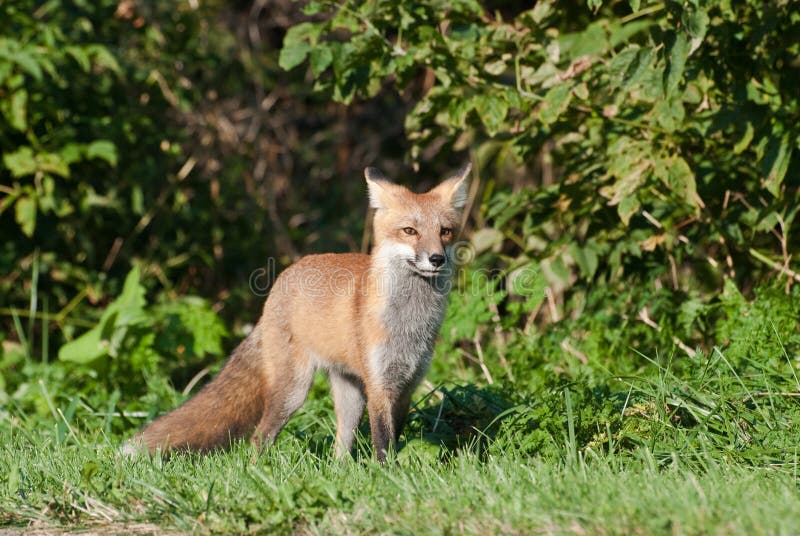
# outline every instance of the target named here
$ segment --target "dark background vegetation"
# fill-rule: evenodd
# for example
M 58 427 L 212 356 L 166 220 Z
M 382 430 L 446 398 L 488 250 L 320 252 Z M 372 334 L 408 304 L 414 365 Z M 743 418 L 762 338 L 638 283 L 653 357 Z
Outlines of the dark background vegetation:
M 511 434 L 527 454 L 582 448 L 611 444 L 630 449 L 647 446 L 664 457 L 689 445 L 712 445 L 727 456 L 752 463 L 776 463 L 796 440 L 797 357 L 800 349 L 797 252 L 800 125 L 800 15 L 796 2 L 747 0 L 499 2 L 455 1 L 369 2 L 57 0 L 0 2 L 0 404 L 0 423 L 53 422 L 68 427 L 126 434 L 196 389 L 255 321 L 264 300 L 250 289 L 250 275 L 274 258 L 279 270 L 308 252 L 368 250 L 363 167 L 373 164 L 406 185 L 422 191 L 469 158 L 475 163 L 466 236 L 473 243 L 465 275 L 490 274 L 486 284 L 454 293 L 432 370 L 409 429 L 455 448 L 468 438 Z

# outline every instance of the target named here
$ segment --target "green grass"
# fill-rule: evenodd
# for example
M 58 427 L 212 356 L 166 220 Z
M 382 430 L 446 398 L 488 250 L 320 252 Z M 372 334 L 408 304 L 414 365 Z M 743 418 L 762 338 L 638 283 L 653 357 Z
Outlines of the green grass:
M 439 388 L 444 404 L 434 395 L 419 402 L 406 433 L 410 439 L 394 461 L 382 466 L 373 461 L 367 440 L 362 436 L 355 461 L 335 461 L 330 444 L 333 431 L 331 408 L 318 383 L 312 398 L 271 449 L 260 453 L 243 442 L 227 453 L 132 459 L 119 455 L 120 437 L 106 437 L 99 425 L 60 418 L 60 425 L 11 418 L 0 430 L 0 526 L 23 529 L 30 526 L 74 529 L 92 527 L 121 532 L 173 529 L 182 532 L 213 533 L 295 532 L 310 533 L 490 534 L 494 533 L 721 534 L 794 534 L 800 532 L 797 421 L 781 428 L 777 417 L 789 414 L 778 410 L 767 428 L 777 427 L 783 442 L 794 437 L 794 446 L 777 452 L 756 441 L 725 448 L 726 429 L 676 425 L 675 411 L 648 413 L 646 402 L 625 397 L 624 422 L 614 422 L 611 442 L 585 430 L 600 429 L 601 416 L 590 423 L 587 415 L 612 403 L 612 398 L 593 399 L 573 383 L 568 390 L 543 395 L 541 404 L 521 404 L 505 409 L 495 391 L 466 387 Z M 479 432 L 457 434 L 453 423 L 467 419 L 469 407 L 478 415 L 492 410 L 498 415 Z M 561 438 L 554 432 L 531 453 L 529 437 L 557 413 L 564 417 Z M 777 396 L 744 414 L 736 407 L 724 417 L 750 419 L 766 406 L 787 402 Z M 655 394 L 664 398 L 670 393 L 669 375 L 662 375 Z M 639 444 L 633 443 L 637 433 L 651 435 Z M 478 404 L 481 397 L 497 404 Z M 647 446 L 655 438 L 656 452 Z
M 326 454 L 314 455 L 298 437 L 288 436 L 268 452 L 258 455 L 245 444 L 228 453 L 205 456 L 176 456 L 169 460 L 120 457 L 113 443 L 55 444 L 46 430 L 24 432 L 4 430 L 0 466 L 6 477 L 0 499 L 0 518 L 5 525 L 25 526 L 31 519 L 55 526 L 119 525 L 147 522 L 184 531 L 203 532 L 414 533 L 667 533 L 792 534 L 800 530 L 800 494 L 797 489 L 797 475 L 787 470 L 728 465 L 709 459 L 703 471 L 682 462 L 679 457 L 662 467 L 645 450 L 628 457 L 586 454 L 573 461 L 531 458 L 512 452 L 482 458 L 466 451 L 446 462 L 414 456 L 382 466 L 367 460 L 341 464 Z
M 96 388 L 76 388 L 76 378 L 85 381 L 87 371 L 66 362 L 5 355 L 2 371 L 8 382 L 0 403 L 0 532 L 47 528 L 55 531 L 87 528 L 114 533 L 178 531 L 196 533 L 503 534 L 800 534 L 800 384 L 797 373 L 800 339 L 794 305 L 781 294 L 737 307 L 717 329 L 728 337 L 725 345 L 689 357 L 678 352 L 646 354 L 628 347 L 622 352 L 587 352 L 584 360 L 560 349 L 558 331 L 518 339 L 502 348 L 513 372 L 513 382 L 487 345 L 483 349 L 496 382 L 492 386 L 447 343 L 439 344 L 429 379 L 442 383 L 420 388 L 396 459 L 382 466 L 374 462 L 364 420 L 355 459 L 343 463 L 333 458 L 334 417 L 325 380 L 317 380 L 307 404 L 292 420 L 273 447 L 261 453 L 242 442 L 229 452 L 134 458 L 120 456 L 120 444 L 152 413 L 168 410 L 178 399 L 164 375 L 153 378 L 143 399 L 103 384 L 108 375 L 94 374 Z M 610 330 L 588 334 L 608 337 Z

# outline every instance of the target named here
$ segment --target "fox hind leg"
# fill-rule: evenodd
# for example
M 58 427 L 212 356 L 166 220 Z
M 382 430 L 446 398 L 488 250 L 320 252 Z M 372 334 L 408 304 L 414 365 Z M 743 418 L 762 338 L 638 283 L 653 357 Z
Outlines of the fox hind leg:
M 251 438 L 251 442 L 259 446 L 272 444 L 289 419 L 304 403 L 310 389 L 314 375 L 314 367 L 307 363 L 286 374 L 290 377 L 274 378 L 266 397 L 266 402 L 262 416 Z

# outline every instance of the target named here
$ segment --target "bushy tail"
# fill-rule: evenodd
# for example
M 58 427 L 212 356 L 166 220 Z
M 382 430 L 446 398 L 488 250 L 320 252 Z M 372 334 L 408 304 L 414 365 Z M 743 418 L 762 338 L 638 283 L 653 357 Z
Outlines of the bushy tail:
M 259 351 L 255 330 L 235 350 L 217 377 L 198 393 L 176 409 L 156 419 L 130 440 L 123 448 L 123 452 L 130 453 L 145 448 L 151 452 L 161 449 L 162 451 L 185 450 L 209 451 L 219 448 L 227 448 L 232 440 L 243 436 L 252 431 L 265 410 L 265 381 L 263 359 Z

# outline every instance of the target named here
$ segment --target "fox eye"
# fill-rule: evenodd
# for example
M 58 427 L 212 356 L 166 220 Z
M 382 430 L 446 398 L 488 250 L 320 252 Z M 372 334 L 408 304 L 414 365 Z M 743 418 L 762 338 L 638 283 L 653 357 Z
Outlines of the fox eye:
M 410 227 L 404 227 L 403 230 L 404 233 L 408 235 L 414 235 L 418 234 L 416 230 L 414 228 Z
M 452 237 L 453 233 L 453 229 L 451 228 L 446 227 L 442 227 L 440 233 L 441 237 L 445 238 L 449 238 Z

